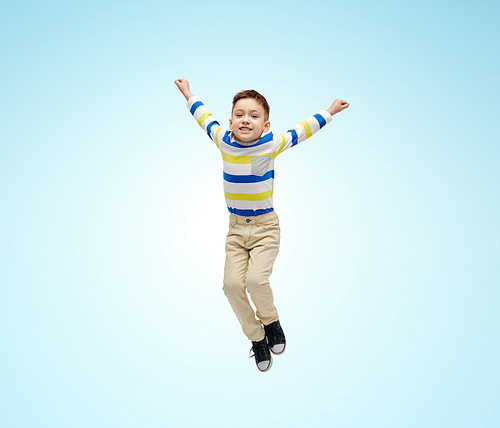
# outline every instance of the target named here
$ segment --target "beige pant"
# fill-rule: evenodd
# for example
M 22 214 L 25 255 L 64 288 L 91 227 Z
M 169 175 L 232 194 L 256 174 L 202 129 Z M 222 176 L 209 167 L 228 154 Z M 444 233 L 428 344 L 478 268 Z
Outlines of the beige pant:
M 241 325 L 244 333 L 251 341 L 259 341 L 265 338 L 265 334 L 262 324 L 267 325 L 278 320 L 278 314 L 273 302 L 273 295 L 269 283 L 269 276 L 271 275 L 274 262 L 278 253 L 280 240 L 280 230 L 278 217 L 275 211 L 258 216 L 247 217 L 230 214 L 229 230 L 226 241 L 226 259 L 224 273 L 224 284 L 223 289 L 227 298 Z M 256 308 L 256 314 L 250 304 L 246 291 L 248 292 Z

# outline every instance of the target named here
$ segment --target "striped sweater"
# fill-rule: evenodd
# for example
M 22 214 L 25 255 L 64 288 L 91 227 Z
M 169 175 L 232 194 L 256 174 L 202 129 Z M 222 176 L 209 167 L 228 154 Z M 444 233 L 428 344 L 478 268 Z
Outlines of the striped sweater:
M 292 129 L 283 134 L 275 135 L 271 132 L 262 135 L 260 139 L 252 142 L 244 143 L 236 140 L 231 132 L 222 128 L 198 97 L 192 96 L 188 101 L 187 106 L 194 118 L 207 134 L 216 144 L 222 154 L 223 164 L 224 190 L 227 206 L 230 213 L 242 216 L 256 216 L 273 211 L 274 163 L 276 157 L 284 151 L 307 139 L 332 120 L 332 117 L 328 111 L 323 110 L 308 119 L 301 122 Z

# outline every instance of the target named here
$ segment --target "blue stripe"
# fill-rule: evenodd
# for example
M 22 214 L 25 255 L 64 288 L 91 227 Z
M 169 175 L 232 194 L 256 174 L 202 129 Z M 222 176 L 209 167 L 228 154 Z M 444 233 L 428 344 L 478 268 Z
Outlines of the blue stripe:
M 259 141 L 256 145 L 264 144 L 265 143 L 269 142 L 273 140 L 273 136 L 272 132 L 270 132 L 260 139 Z
M 211 135 L 211 127 L 215 124 L 219 126 L 221 125 L 216 121 L 212 121 L 212 123 L 211 121 L 207 127 L 207 135 L 213 140 L 212 136 Z
M 263 209 L 255 210 L 242 210 L 228 207 L 229 212 L 236 215 L 248 217 L 252 216 L 256 216 L 268 213 L 274 211 L 274 208 Z
M 201 101 L 196 101 L 198 102 L 195 102 L 192 106 L 190 110 L 190 112 L 193 116 L 197 108 L 204 105 Z
M 320 126 L 320 130 L 325 124 L 326 126 L 326 121 L 323 116 L 319 114 L 315 114 L 314 116 L 317 120 Z
M 274 178 L 274 170 L 269 170 L 266 174 L 262 176 L 248 175 L 232 175 L 225 172 L 223 174 L 224 180 L 228 182 L 235 183 L 253 183 L 265 181 L 269 179 Z
M 230 138 L 230 132 L 228 132 L 223 136 L 223 141 L 227 144 L 237 148 L 244 148 L 255 147 L 269 142 L 273 140 L 273 136 L 272 132 L 263 136 L 263 137 L 254 144 L 247 145 L 241 144 L 235 141 L 231 141 Z
M 298 140 L 298 137 L 296 132 L 295 129 L 292 129 L 287 132 L 290 132 L 292 136 L 292 143 L 291 147 L 292 147 L 297 144 Z
M 227 144 L 231 144 L 230 139 L 230 133 L 231 133 L 230 131 L 226 131 L 226 132 L 221 140 Z

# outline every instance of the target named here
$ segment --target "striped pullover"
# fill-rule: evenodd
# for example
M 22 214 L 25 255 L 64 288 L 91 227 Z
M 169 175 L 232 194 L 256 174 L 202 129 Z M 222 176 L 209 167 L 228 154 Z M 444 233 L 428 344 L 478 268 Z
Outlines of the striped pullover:
M 223 164 L 224 191 L 227 205 L 229 212 L 241 216 L 256 216 L 273 211 L 274 163 L 276 157 L 284 151 L 300 143 L 310 137 L 331 121 L 332 117 L 328 111 L 323 110 L 308 119 L 301 122 L 292 129 L 283 134 L 275 135 L 271 132 L 262 135 L 260 139 L 246 143 L 235 140 L 233 133 L 222 128 L 198 97 L 192 96 L 188 101 L 187 106 L 194 118 L 207 134 L 216 144 L 222 154 Z

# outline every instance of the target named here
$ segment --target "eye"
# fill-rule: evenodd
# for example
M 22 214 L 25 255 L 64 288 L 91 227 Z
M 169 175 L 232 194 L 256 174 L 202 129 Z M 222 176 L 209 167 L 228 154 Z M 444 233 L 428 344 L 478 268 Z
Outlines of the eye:
M 258 117 L 258 115 L 252 115 L 252 118 L 257 119 Z

